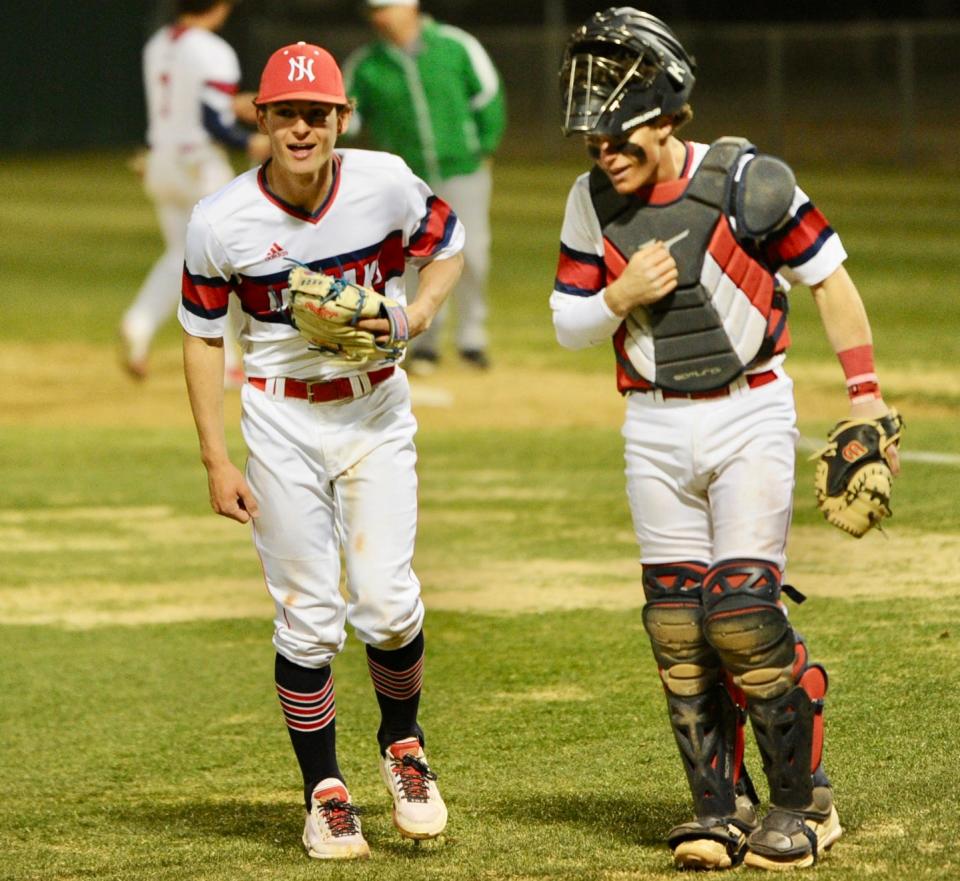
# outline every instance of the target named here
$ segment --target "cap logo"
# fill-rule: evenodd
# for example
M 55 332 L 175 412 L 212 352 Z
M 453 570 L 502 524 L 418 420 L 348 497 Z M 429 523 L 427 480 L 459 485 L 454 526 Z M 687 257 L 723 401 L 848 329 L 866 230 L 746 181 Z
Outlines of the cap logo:
M 671 60 L 666 66 L 666 72 L 675 80 L 682 84 L 685 78 L 685 71 L 681 64 L 674 60 Z
M 297 56 L 289 59 L 290 67 L 288 78 L 289 82 L 294 82 L 306 79 L 312 82 L 316 79 L 313 70 L 314 59 L 301 56 Z

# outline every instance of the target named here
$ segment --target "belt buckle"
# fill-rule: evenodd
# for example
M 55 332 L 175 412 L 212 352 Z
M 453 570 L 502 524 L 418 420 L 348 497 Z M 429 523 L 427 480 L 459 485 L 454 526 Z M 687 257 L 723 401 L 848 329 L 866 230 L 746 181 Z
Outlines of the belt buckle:
M 323 402 L 318 400 L 314 396 L 314 389 L 318 387 L 326 385 L 326 381 L 322 381 L 306 382 L 307 400 L 310 404 Z

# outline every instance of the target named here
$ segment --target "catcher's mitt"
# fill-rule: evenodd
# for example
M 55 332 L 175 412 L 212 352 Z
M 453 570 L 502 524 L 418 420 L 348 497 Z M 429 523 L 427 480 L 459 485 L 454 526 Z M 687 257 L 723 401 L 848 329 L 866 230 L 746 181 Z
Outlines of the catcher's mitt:
M 409 337 L 409 330 L 405 311 L 399 303 L 372 290 L 339 278 L 298 266 L 291 271 L 288 282 L 291 320 L 300 333 L 314 348 L 352 362 L 360 362 L 385 359 L 396 360 L 403 352 Z M 361 319 L 387 318 L 390 326 L 389 340 L 380 344 L 371 333 L 355 327 Z
M 818 461 L 815 478 L 815 490 L 818 507 L 830 523 L 858 538 L 891 514 L 890 503 L 892 474 L 884 454 L 889 446 L 899 443 L 904 423 L 898 412 L 892 409 L 886 416 L 873 420 L 846 419 L 839 422 L 828 435 L 828 445 L 810 458 Z

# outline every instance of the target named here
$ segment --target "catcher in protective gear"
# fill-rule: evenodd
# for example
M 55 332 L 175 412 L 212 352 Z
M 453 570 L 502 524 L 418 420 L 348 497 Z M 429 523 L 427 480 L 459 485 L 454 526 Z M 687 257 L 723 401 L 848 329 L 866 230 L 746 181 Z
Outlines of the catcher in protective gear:
M 897 410 L 892 408 L 887 415 L 876 419 L 860 419 L 848 418 L 840 421 L 828 434 L 828 445 L 811 458 L 816 461 L 815 490 L 818 507 L 831 524 L 859 538 L 875 526 L 879 528 L 883 519 L 891 516 L 890 501 L 892 482 L 895 471 L 891 469 L 891 459 L 900 440 L 904 424 Z
M 363 362 L 381 360 L 398 360 L 403 353 L 410 335 L 406 312 L 399 303 L 368 288 L 298 265 L 291 271 L 288 282 L 290 302 L 289 309 L 294 326 L 313 347 L 338 356 L 349 362 Z M 390 326 L 386 337 L 378 336 L 361 326 L 360 322 L 385 318 Z
M 843 833 L 823 757 L 826 674 L 788 618 L 781 597 L 797 597 L 783 582 L 794 487 L 796 416 L 793 387 L 780 356 L 788 350 L 786 290 L 777 295 L 781 268 L 793 284 L 807 286 L 844 374 L 852 422 L 883 420 L 889 410 L 880 392 L 866 307 L 844 265 L 847 255 L 838 235 L 781 162 L 737 156 L 716 165 L 712 147 L 677 134 L 692 117 L 689 98 L 696 74 L 694 60 L 662 21 L 631 7 L 615 6 L 594 15 L 570 36 L 561 73 L 561 130 L 582 136 L 593 168 L 575 179 L 567 198 L 551 306 L 557 341 L 574 351 L 612 340 L 618 389 L 627 397 L 623 429 L 628 498 L 644 571 L 644 623 L 667 699 L 669 718 L 693 798 L 694 818 L 666 834 L 677 868 L 726 869 L 740 864 L 771 870 L 812 867 Z M 769 790 L 769 809 L 761 816 L 743 775 L 743 726 L 750 719 Z M 890 475 L 897 474 L 896 424 L 875 445 Z M 744 210 L 757 194 L 758 217 L 729 215 L 734 180 Z M 702 199 L 712 216 L 685 214 L 714 173 L 713 194 Z M 855 447 L 844 443 L 831 456 L 853 464 Z M 674 358 L 678 368 L 665 381 L 653 367 Z M 740 368 L 718 363 L 741 350 Z M 738 340 L 725 333 L 745 315 Z M 722 141 L 723 152 L 745 145 Z M 771 344 L 754 348 L 766 332 Z

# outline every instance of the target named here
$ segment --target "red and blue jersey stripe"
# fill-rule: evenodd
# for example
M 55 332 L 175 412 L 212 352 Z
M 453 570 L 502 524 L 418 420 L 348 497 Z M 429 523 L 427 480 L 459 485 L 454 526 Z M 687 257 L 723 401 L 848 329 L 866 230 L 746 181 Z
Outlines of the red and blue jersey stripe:
M 802 205 L 786 224 L 766 238 L 762 247 L 764 262 L 774 271 L 785 265 L 791 267 L 801 266 L 814 258 L 825 243 L 834 233 L 826 218 L 813 204 L 808 201 Z
M 451 207 L 444 201 L 436 196 L 432 196 L 427 199 L 425 213 L 416 232 L 411 236 L 407 249 L 407 255 L 414 258 L 427 258 L 442 250 L 448 245 L 456 227 L 457 219 Z
M 583 297 L 595 295 L 606 283 L 603 257 L 573 249 L 561 242 L 557 272 L 554 284 L 555 289 L 561 293 Z

